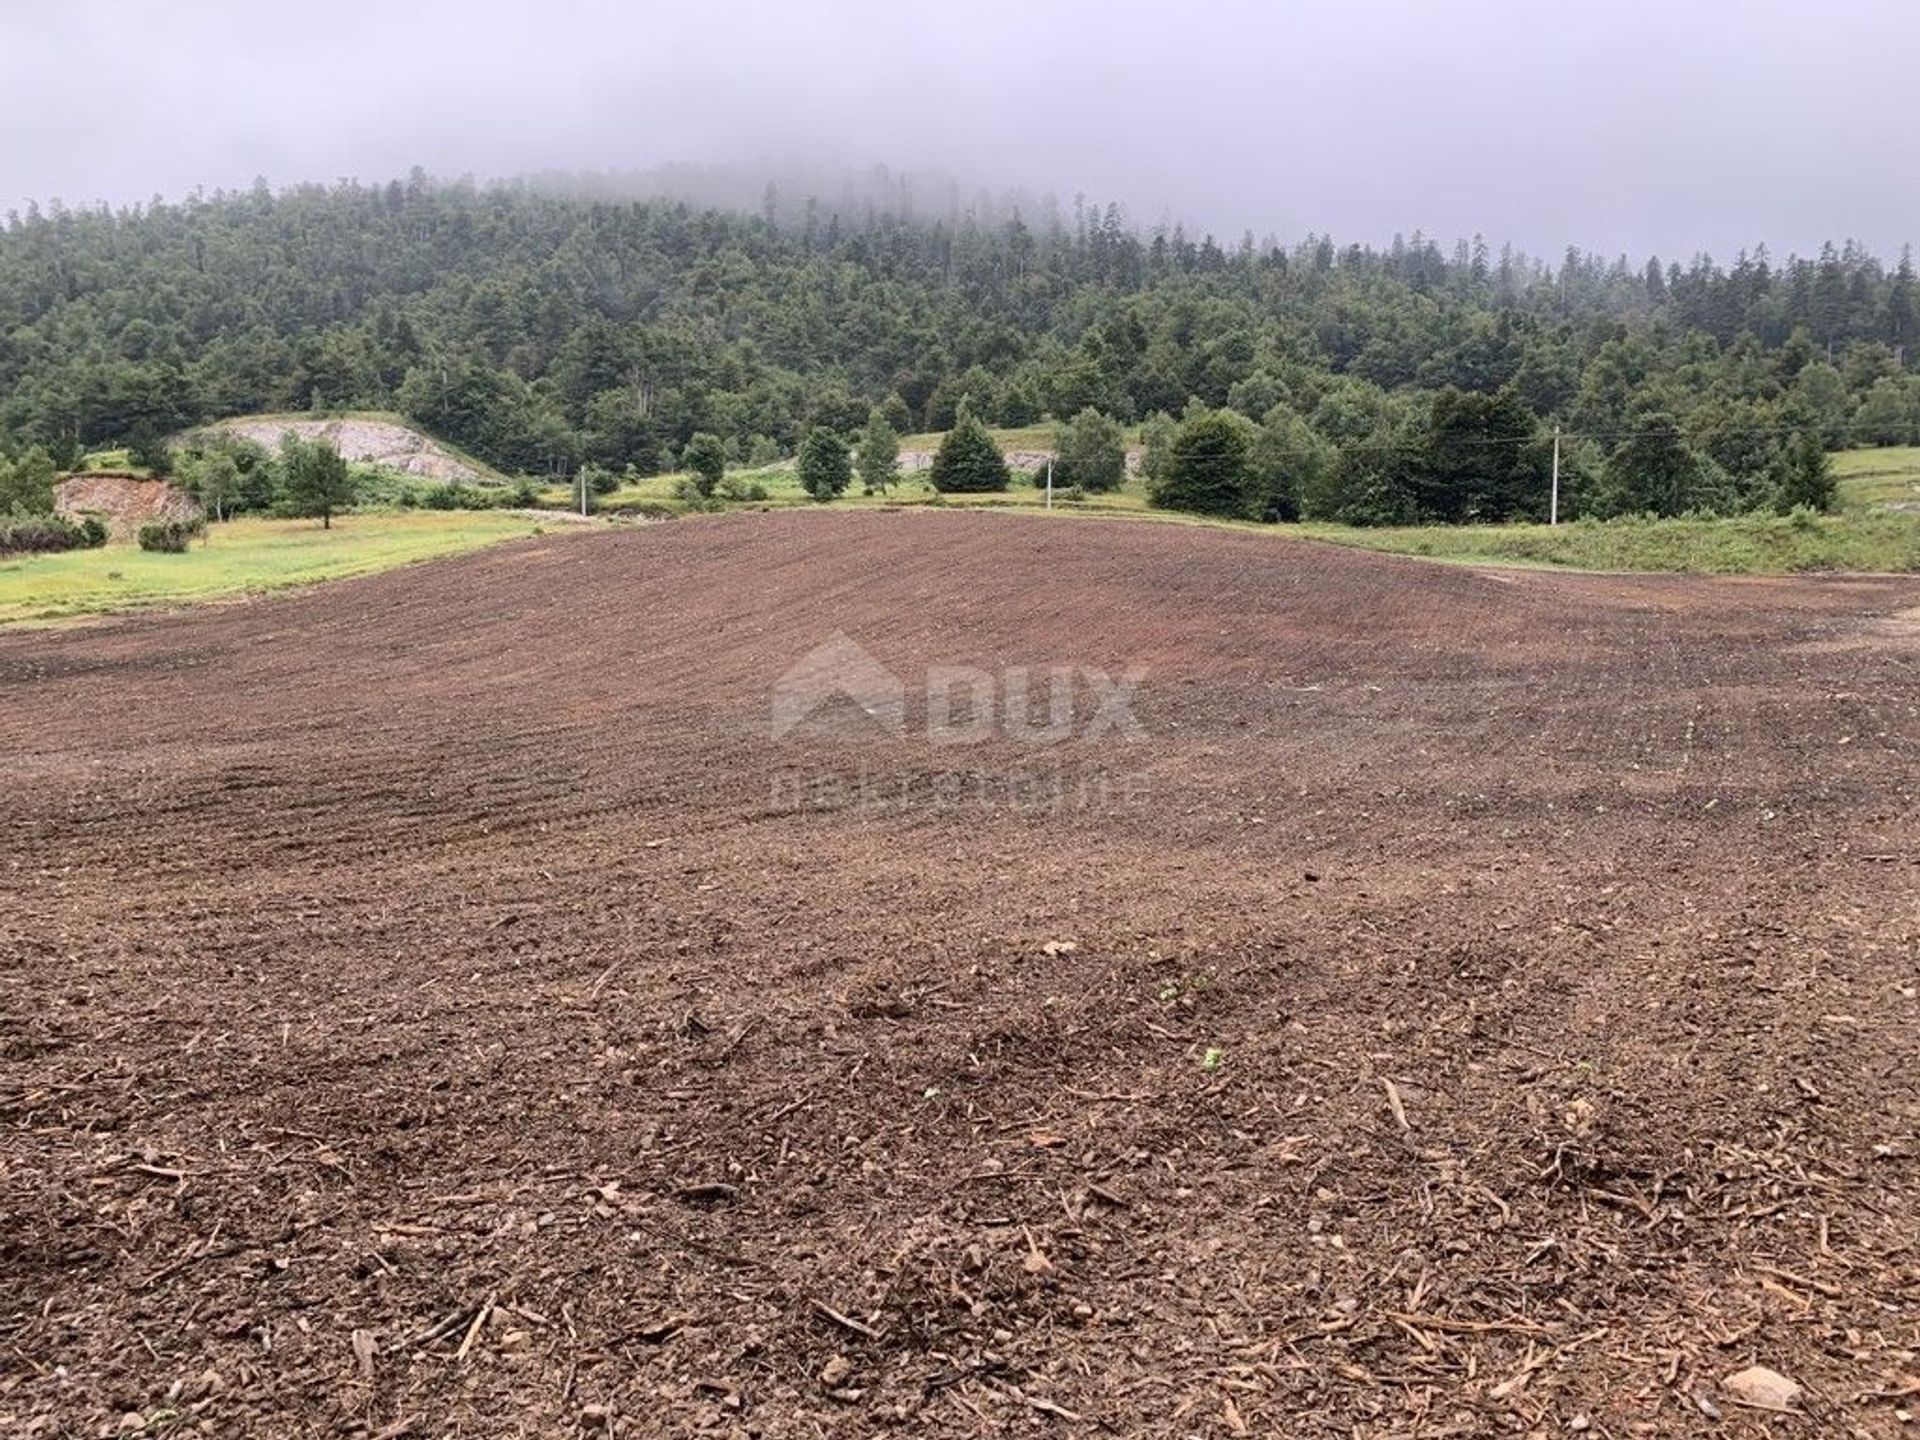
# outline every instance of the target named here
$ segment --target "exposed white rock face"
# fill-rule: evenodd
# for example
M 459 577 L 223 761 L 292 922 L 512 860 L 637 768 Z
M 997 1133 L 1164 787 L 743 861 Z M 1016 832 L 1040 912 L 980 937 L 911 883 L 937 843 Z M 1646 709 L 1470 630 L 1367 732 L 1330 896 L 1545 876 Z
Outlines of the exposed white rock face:
M 292 433 L 304 440 L 324 439 L 333 445 L 344 458 L 435 481 L 469 483 L 482 482 L 486 477 L 452 455 L 431 439 L 403 425 L 379 421 L 343 418 L 306 420 L 250 419 L 222 422 L 207 428 L 236 435 L 272 449 L 278 445 L 283 434 Z

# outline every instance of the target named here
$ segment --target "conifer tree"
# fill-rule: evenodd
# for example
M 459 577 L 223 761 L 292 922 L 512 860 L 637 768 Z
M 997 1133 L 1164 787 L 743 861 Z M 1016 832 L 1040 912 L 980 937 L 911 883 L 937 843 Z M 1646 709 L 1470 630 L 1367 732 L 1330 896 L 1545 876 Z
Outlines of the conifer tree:
M 936 489 L 944 493 L 974 493 L 1006 490 L 1009 482 L 1009 472 L 1004 458 L 985 428 L 963 403 L 953 429 L 945 436 L 932 462 L 931 479 Z

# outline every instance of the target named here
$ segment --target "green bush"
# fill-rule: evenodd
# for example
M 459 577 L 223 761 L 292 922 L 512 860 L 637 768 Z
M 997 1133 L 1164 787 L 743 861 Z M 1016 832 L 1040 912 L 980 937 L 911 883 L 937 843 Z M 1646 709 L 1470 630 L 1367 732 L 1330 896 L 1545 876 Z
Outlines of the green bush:
M 204 519 L 197 517 L 189 520 L 166 520 L 149 522 L 141 526 L 138 532 L 138 545 L 144 552 L 184 554 L 193 539 L 205 535 L 206 525 Z
M 529 484 L 515 489 L 471 486 L 458 482 L 430 485 L 408 492 L 399 500 L 404 509 L 414 505 L 436 511 L 479 511 L 533 504 L 534 494 Z
M 14 514 L 0 514 L 0 555 L 57 552 L 103 545 L 107 537 L 106 527 L 91 515 L 78 522 L 53 514 Z

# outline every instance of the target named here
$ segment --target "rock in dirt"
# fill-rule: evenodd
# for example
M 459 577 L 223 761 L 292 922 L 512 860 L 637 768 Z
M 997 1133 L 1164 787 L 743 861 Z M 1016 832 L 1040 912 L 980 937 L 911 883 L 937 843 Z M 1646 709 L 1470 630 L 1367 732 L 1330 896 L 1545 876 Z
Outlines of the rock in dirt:
M 835 1355 L 825 1365 L 820 1373 L 819 1379 L 824 1389 L 833 1390 L 841 1388 L 853 1373 L 853 1365 L 844 1355 Z
M 1791 1412 L 1796 1408 L 1802 1394 L 1801 1387 L 1789 1378 L 1767 1367 L 1753 1366 L 1727 1376 L 1721 1384 L 1731 1397 L 1745 1404 L 1772 1411 Z

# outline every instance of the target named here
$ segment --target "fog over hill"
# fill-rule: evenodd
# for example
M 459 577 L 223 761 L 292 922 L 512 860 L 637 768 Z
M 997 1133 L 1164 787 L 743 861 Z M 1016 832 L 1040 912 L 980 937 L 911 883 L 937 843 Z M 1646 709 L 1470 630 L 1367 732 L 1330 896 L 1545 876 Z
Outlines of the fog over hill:
M 1815 11 L 1784 0 L 1686 7 L 1634 0 L 1574 8 L 1485 0 L 1442 6 L 1395 0 L 1358 8 L 1315 0 L 1217 0 L 1175 13 L 1114 4 L 903 6 L 867 0 L 805 10 L 752 0 L 683 7 L 604 0 L 391 4 L 343 0 L 322 12 L 277 0 L 242 7 L 202 0 L 150 8 L 80 0 L 58 6 L 9 5 L 0 17 L 0 203 L 130 201 L 206 188 L 404 174 L 411 167 L 486 178 L 553 170 L 626 172 L 673 164 L 946 172 L 963 195 L 981 188 L 1116 199 L 1149 226 L 1166 216 L 1223 236 L 1327 232 L 1374 244 L 1417 229 L 1446 240 L 1478 234 L 1552 256 L 1566 247 L 1676 259 L 1767 244 L 1780 254 L 1854 236 L 1886 256 L 1912 237 L 1920 177 L 1902 152 L 1920 128 L 1920 88 L 1911 81 L 1920 12 L 1903 0 L 1838 0 Z

